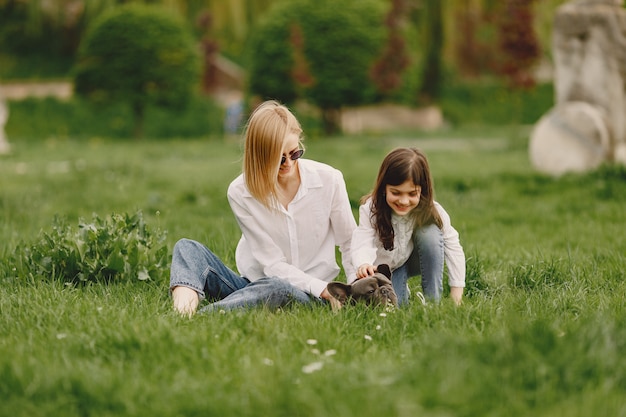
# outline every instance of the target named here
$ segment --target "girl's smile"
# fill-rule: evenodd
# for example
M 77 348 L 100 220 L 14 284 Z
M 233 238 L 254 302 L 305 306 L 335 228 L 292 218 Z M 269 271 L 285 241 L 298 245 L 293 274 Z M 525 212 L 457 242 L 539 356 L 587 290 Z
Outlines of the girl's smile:
M 386 185 L 385 189 L 386 193 L 386 202 L 398 216 L 403 216 L 407 214 L 416 207 L 418 206 L 420 199 L 421 191 L 421 187 L 414 184 L 411 180 L 408 180 L 399 185 Z

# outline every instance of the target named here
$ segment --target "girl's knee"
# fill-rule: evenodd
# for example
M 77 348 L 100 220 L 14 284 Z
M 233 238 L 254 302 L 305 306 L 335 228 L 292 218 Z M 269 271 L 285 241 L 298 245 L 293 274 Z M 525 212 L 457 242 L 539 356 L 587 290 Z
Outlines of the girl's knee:
M 417 229 L 416 234 L 417 238 L 421 240 L 443 240 L 443 232 L 438 226 L 434 224 L 430 224 Z

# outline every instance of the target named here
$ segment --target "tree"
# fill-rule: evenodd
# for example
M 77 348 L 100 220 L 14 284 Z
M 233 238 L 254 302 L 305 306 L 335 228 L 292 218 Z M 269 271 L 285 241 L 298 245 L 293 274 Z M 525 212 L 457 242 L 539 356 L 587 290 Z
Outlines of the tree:
M 502 60 L 499 65 L 499 72 L 506 77 L 510 85 L 514 88 L 531 88 L 536 84 L 531 70 L 538 60 L 540 52 L 539 43 L 535 34 L 533 25 L 534 19 L 532 7 L 535 0 L 507 0 L 502 4 L 503 9 L 499 15 L 498 23 L 499 35 L 499 47 L 501 51 Z
M 191 35 L 182 22 L 163 9 L 137 4 L 129 4 L 112 10 L 97 20 L 87 33 L 79 49 L 74 81 L 76 93 L 96 102 L 106 102 L 122 101 L 130 104 L 134 120 L 134 134 L 136 138 L 143 136 L 143 122 L 146 106 L 153 105 L 174 108 L 181 108 L 187 103 L 194 89 L 199 84 L 199 60 L 195 44 Z
M 344 0 L 339 7 L 334 0 L 293 0 L 288 2 L 280 3 L 269 11 L 252 36 L 249 70 L 249 88 L 251 93 L 266 98 L 271 98 L 290 103 L 301 97 L 320 107 L 325 131 L 330 134 L 339 131 L 340 114 L 342 106 L 363 104 L 372 101 L 376 96 L 376 90 L 370 77 L 371 69 L 383 46 L 385 33 L 383 24 L 384 11 L 379 0 Z
M 454 31 L 448 31 L 449 40 L 454 52 L 452 67 L 457 69 L 461 78 L 475 80 L 485 75 L 493 75 L 495 71 L 495 62 L 498 52 L 496 42 L 496 29 L 494 24 L 497 14 L 497 5 L 486 4 L 485 0 L 479 1 L 478 4 L 468 0 L 464 0 L 447 11 L 447 26 L 454 25 Z
M 391 0 L 391 7 L 385 19 L 385 24 L 388 34 L 388 38 L 382 54 L 375 63 L 372 68 L 371 76 L 378 90 L 382 95 L 387 96 L 401 86 L 402 82 L 402 75 L 409 65 L 410 61 L 408 54 L 407 47 L 402 27 L 406 24 L 406 18 L 409 7 L 408 0 Z
M 290 44 L 292 29 L 292 22 L 296 21 L 296 8 L 291 6 L 291 2 L 284 2 L 279 4 L 271 9 L 255 31 L 251 35 L 249 51 L 248 76 L 248 88 L 251 94 L 260 96 L 265 99 L 269 98 L 278 100 L 287 104 L 293 103 L 299 96 L 296 83 L 292 76 L 292 70 L 295 66 L 294 53 Z M 299 37 L 298 42 L 302 42 L 302 31 L 295 28 L 295 36 Z
M 435 101 L 439 98 L 442 81 L 442 53 L 444 41 L 443 36 L 443 22 L 442 5 L 440 0 L 432 0 L 425 2 L 426 14 L 426 19 L 428 30 L 425 45 L 425 57 L 424 72 L 422 76 L 422 81 L 419 93 L 419 101 L 429 103 Z

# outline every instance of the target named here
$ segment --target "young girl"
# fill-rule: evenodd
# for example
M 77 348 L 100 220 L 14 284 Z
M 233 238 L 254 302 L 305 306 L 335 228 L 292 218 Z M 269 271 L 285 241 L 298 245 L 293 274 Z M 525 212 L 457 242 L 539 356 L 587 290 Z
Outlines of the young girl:
M 400 305 L 406 303 L 409 297 L 407 281 L 410 276 L 421 275 L 423 292 L 429 299 L 440 301 L 443 289 L 444 258 L 448 268 L 451 299 L 460 304 L 465 284 L 465 258 L 457 232 L 451 225 L 450 218 L 442 206 L 435 202 L 433 184 L 426 156 L 419 150 L 412 148 L 399 148 L 390 152 L 383 161 L 372 192 L 362 198 L 359 213 L 359 225 L 352 236 L 352 261 L 357 268 L 356 279 L 372 275 L 379 264 L 388 264 L 393 272 L 392 281 Z
M 302 131 L 300 124 L 288 108 L 274 101 L 266 101 L 254 110 L 246 127 L 243 162 L 243 173 L 230 183 L 227 194 L 232 211 L 243 233 L 236 250 L 237 273 L 228 268 L 217 256 L 201 243 L 188 239 L 181 239 L 174 245 L 170 278 L 170 286 L 175 310 L 184 315 L 194 314 L 201 300 L 207 298 L 213 302 L 202 310 L 209 311 L 234 309 L 262 304 L 277 307 L 292 301 L 306 303 L 331 297 L 326 288 L 327 283 L 336 278 L 340 270 L 336 260 L 336 247 L 340 247 L 345 276 L 354 276 L 355 272 L 351 262 L 350 247 L 352 233 L 356 226 L 341 172 L 325 164 L 303 158 Z

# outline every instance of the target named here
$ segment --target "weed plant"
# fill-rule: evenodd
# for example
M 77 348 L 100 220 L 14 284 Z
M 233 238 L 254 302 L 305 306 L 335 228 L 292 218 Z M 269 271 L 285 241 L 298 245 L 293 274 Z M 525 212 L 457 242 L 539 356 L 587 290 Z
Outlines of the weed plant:
M 76 284 L 83 284 L 87 282 L 109 283 L 122 279 L 130 279 L 146 280 L 162 277 L 168 261 L 168 249 L 163 243 L 166 236 L 159 231 L 155 233 L 149 229 L 145 223 L 141 211 L 133 215 L 112 214 L 105 220 L 94 214 L 91 223 L 81 219 L 77 228 L 73 228 L 57 218 L 53 222 L 51 231 L 42 231 L 37 241 L 33 244 L 20 244 L 5 265 L 5 276 L 20 279 L 27 278 L 33 280 L 45 278 Z
M 141 282 L 132 276 L 111 283 L 89 282 L 78 287 L 44 275 L 0 274 L 0 416 L 151 416 L 156 415 L 275 416 L 586 416 L 595 415 L 626 416 L 626 358 L 626 284 L 624 278 L 626 246 L 626 169 L 606 166 L 595 172 L 554 178 L 535 173 L 528 162 L 526 138 L 507 129 L 485 131 L 484 136 L 472 131 L 449 131 L 449 136 L 399 135 L 380 137 L 308 139 L 306 157 L 329 163 L 343 171 L 356 216 L 359 198 L 371 188 L 382 157 L 396 145 L 423 147 L 431 162 L 438 201 L 448 210 L 467 255 L 467 288 L 463 306 L 457 307 L 446 297 L 439 305 L 423 305 L 413 296 L 408 307 L 389 311 L 358 306 L 335 313 L 324 307 L 291 306 L 277 311 L 262 309 L 181 318 L 172 311 L 166 270 Z M 50 231 L 57 217 L 74 226 L 83 218 L 141 211 L 148 228 L 167 232 L 164 243 L 170 252 L 175 241 L 184 236 L 202 241 L 234 268 L 234 250 L 240 234 L 225 197 L 227 185 L 240 171 L 241 147 L 239 140 L 147 140 L 139 143 L 55 138 L 42 141 L 13 141 L 13 154 L 0 160 L 0 257 L 4 266 L 20 245 L 36 242 L 42 231 Z M 412 293 L 419 291 L 419 278 L 409 281 Z

